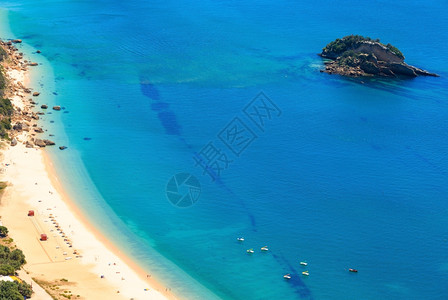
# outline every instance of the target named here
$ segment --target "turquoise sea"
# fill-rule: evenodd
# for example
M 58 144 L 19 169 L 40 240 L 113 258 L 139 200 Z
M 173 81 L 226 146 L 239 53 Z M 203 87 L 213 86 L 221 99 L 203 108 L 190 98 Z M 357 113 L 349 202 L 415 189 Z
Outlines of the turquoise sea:
M 1 0 L 1 38 L 21 38 L 25 42 L 19 47 L 34 61 L 41 63 L 34 75 L 34 88 L 42 91 L 39 102 L 63 106 L 64 110 L 43 115 L 42 123 L 58 144 L 69 146 L 65 151 L 47 148 L 71 197 L 87 216 L 108 238 L 175 293 L 193 299 L 448 299 L 448 47 L 448 2 L 444 0 L 356 1 L 265 1 L 143 1 Z M 406 80 L 351 80 L 321 73 L 322 61 L 316 54 L 331 40 L 354 33 L 378 38 L 401 49 L 408 63 L 442 75 L 438 78 L 422 77 Z M 200 195 L 194 190 L 195 205 L 181 208 L 168 201 L 166 188 L 173 192 L 172 175 L 188 172 L 200 182 Z M 216 157 L 222 169 L 202 169 L 199 156 Z M 261 92 L 266 106 L 257 106 L 263 117 L 250 114 Z M 239 129 L 243 128 L 245 137 L 231 135 Z M 268 245 L 271 251 L 261 254 L 260 247 Z M 347 268 L 358 268 L 359 274 L 348 273 Z M 183 196 L 189 190 L 183 185 L 179 191 Z M 293 277 L 288 282 L 282 277 L 289 272 Z M 245 250 L 253 247 L 256 253 L 248 255 Z M 300 275 L 305 269 L 310 272 L 309 278 Z M 300 260 L 309 262 L 306 268 L 299 265 Z M 243 244 L 235 239 L 244 236 Z

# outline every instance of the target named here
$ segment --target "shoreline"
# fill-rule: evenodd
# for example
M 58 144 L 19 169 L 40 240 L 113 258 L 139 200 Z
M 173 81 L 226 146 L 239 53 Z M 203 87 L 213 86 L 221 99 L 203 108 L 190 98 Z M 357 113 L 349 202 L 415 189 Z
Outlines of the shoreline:
M 42 156 L 44 163 L 45 169 L 52 184 L 56 191 L 61 195 L 62 199 L 77 219 L 87 227 L 91 234 L 110 251 L 118 257 L 137 274 L 142 279 L 149 283 L 150 286 L 164 295 L 168 299 L 179 299 L 174 295 L 163 290 L 166 289 L 163 285 L 151 276 L 148 278 L 147 273 L 144 269 L 139 267 L 135 261 L 134 261 L 125 254 L 102 234 L 88 220 L 81 211 L 71 199 L 65 191 L 63 185 L 59 180 L 54 166 L 48 153 L 42 152 Z
M 137 263 L 123 253 L 91 224 L 65 192 L 62 184 L 58 179 L 51 160 L 45 151 L 36 147 L 28 148 L 21 142 L 30 137 L 29 133 L 23 132 L 17 135 L 18 144 L 14 146 L 8 146 L 1 151 L 3 164 L 6 165 L 2 180 L 8 181 L 9 185 L 1 199 L 0 213 L 5 224 L 9 229 L 12 237 L 25 254 L 28 262 L 24 267 L 33 277 L 37 277 L 41 280 L 51 281 L 61 278 L 73 277 L 76 287 L 70 287 L 74 294 L 83 297 L 98 299 L 105 297 L 109 299 L 176 299 L 174 295 L 164 290 L 163 286 L 151 276 L 148 278 L 145 271 L 138 267 Z M 9 80 L 13 80 L 25 86 L 29 85 L 29 70 L 16 71 L 6 70 Z M 59 216 L 60 228 L 73 233 L 61 237 L 50 233 L 57 231 L 49 225 L 49 211 L 53 212 L 54 216 Z M 15 109 L 19 107 L 22 111 L 30 104 L 25 102 L 25 97 L 20 88 L 10 97 Z M 39 241 L 38 235 L 44 231 L 48 231 L 49 239 L 48 243 Z M 26 213 L 33 208 L 36 212 L 33 222 L 27 222 Z M 69 251 L 75 249 L 82 255 L 73 259 Z M 64 244 L 64 239 L 73 240 L 73 248 Z M 44 202 L 51 205 L 45 211 L 42 206 Z M 50 249 L 54 244 L 52 240 L 58 245 L 54 249 Z M 35 186 L 30 182 L 36 177 Z M 96 294 L 91 290 L 102 291 Z M 61 257 L 61 249 L 65 250 Z M 42 199 L 36 201 L 36 196 Z M 53 255 L 58 261 L 53 261 Z M 104 280 L 99 276 L 104 274 Z

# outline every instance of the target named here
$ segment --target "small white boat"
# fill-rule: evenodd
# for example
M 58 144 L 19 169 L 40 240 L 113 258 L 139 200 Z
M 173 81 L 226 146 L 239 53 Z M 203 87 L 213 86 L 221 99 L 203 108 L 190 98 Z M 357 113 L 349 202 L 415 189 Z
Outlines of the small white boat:
M 251 254 L 255 253 L 254 252 L 253 248 L 250 249 L 249 250 L 248 248 L 247 253 Z
M 242 242 L 245 240 L 243 237 L 239 237 L 238 236 L 237 241 Z
M 269 251 L 269 248 L 266 246 L 262 247 L 261 246 L 261 251 Z
M 305 271 L 301 273 L 305 276 L 309 276 L 309 272 L 307 271 Z
M 300 265 L 306 266 L 309 264 L 306 262 L 300 262 Z
M 289 274 L 287 274 L 283 276 L 283 278 L 288 280 L 291 279 L 291 275 Z

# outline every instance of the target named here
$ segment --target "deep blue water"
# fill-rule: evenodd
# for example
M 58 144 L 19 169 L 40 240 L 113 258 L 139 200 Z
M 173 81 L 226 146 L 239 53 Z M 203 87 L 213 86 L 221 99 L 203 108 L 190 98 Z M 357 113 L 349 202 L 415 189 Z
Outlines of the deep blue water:
M 69 146 L 66 151 L 49 150 L 69 191 L 91 220 L 118 245 L 176 293 L 185 294 L 187 299 L 346 299 L 448 299 L 448 163 L 446 157 L 448 150 L 448 51 L 446 47 L 448 23 L 448 3 L 443 0 L 422 3 L 418 1 L 276 1 L 31 1 L 0 1 L 0 6 L 7 9 L 12 34 L 26 42 L 23 48 L 33 60 L 41 62 L 45 75 L 36 75 L 35 88 L 42 89 L 41 101 L 64 106 L 63 112 L 46 115 L 42 121 L 57 143 Z M 397 46 L 405 54 L 407 63 L 441 74 L 439 78 L 419 78 L 408 80 L 367 80 L 363 83 L 321 73 L 322 61 L 316 54 L 331 40 L 352 33 L 366 35 Z M 187 208 L 178 208 L 167 200 L 165 188 L 171 176 L 183 172 L 190 173 L 201 182 L 201 194 L 196 204 Z M 244 113 L 244 109 L 262 91 L 277 107 L 260 128 Z M 224 168 L 216 181 L 194 161 L 207 145 L 215 145 Z M 244 123 L 249 135 L 239 141 L 234 153 L 221 140 L 223 130 L 232 128 L 232 122 Z M 301 259 L 308 261 L 309 277 L 302 277 Z M 259 248 L 267 244 L 272 251 L 260 254 Z M 287 282 L 281 277 L 288 272 L 294 276 Z M 242 245 L 235 240 L 238 235 L 247 238 Z M 346 271 L 351 267 L 359 269 L 358 275 Z M 256 248 L 252 256 L 245 254 L 250 247 Z M 31 53 L 39 48 L 43 54 Z

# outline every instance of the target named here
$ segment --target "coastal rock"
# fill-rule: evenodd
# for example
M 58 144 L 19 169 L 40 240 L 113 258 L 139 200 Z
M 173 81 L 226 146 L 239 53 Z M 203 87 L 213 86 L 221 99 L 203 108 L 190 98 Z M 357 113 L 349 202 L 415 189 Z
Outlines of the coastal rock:
M 27 141 L 26 144 L 26 148 L 33 148 L 34 147 L 34 143 L 31 141 Z
M 59 148 L 60 150 L 64 150 L 68 148 L 65 146 L 60 146 Z
M 30 65 L 28 66 L 38 66 L 38 63 L 34 62 L 32 62 L 28 64 Z
M 42 148 L 46 146 L 46 144 L 43 140 L 39 139 L 36 139 L 34 143 L 35 143 L 35 145 L 40 147 Z
M 380 73 L 380 68 L 372 62 L 368 61 L 364 61 L 364 62 L 360 64 L 360 68 L 365 72 L 370 74 L 374 74 L 376 75 Z
M 50 140 L 44 139 L 43 142 L 48 146 L 55 145 L 55 142 L 54 142 Z
M 61 109 L 61 107 L 59 106 L 53 106 L 53 110 L 60 111 Z
M 38 127 L 33 130 L 37 133 L 43 133 L 44 132 L 42 128 Z
M 39 96 L 41 94 L 39 92 L 35 92 L 31 95 L 35 96 Z
M 41 52 L 42 51 L 38 50 L 35 52 L 40 54 Z
M 29 125 L 28 125 L 24 123 L 19 122 L 17 123 L 13 126 L 13 130 L 20 131 L 29 131 Z
M 405 57 L 397 48 L 389 44 L 385 45 L 378 40 L 373 40 L 369 38 L 356 35 L 350 35 L 341 39 L 337 39 L 326 46 L 319 55 L 323 58 L 330 61 L 324 61 L 325 69 L 320 71 L 330 74 L 337 74 L 350 77 L 369 76 L 377 76 L 394 77 L 398 76 L 411 77 L 415 77 L 419 75 L 439 77 L 438 75 L 412 66 L 404 62 Z
M 388 69 L 392 71 L 393 73 L 413 77 L 417 77 L 417 75 L 412 67 L 404 63 L 392 63 L 388 64 Z
M 380 74 L 381 73 L 385 75 L 383 76 L 396 77 L 396 74 L 392 72 L 392 70 L 388 68 L 383 66 L 379 66 L 380 70 Z
M 22 40 L 20 39 L 15 39 L 11 41 L 14 43 L 22 43 Z
M 17 144 L 17 139 L 15 138 L 14 137 L 11 141 L 11 146 L 16 146 Z
M 48 107 L 48 105 L 43 104 L 42 106 L 41 104 L 41 109 L 47 109 Z
M 400 57 L 384 45 L 380 44 L 379 42 L 369 41 L 364 41 L 356 48 L 352 51 L 359 53 L 365 53 L 372 54 L 380 61 L 385 61 L 389 62 L 400 63 L 404 61 L 404 56 Z
M 13 130 L 21 131 L 23 127 L 23 124 L 19 122 L 14 125 L 13 126 Z

